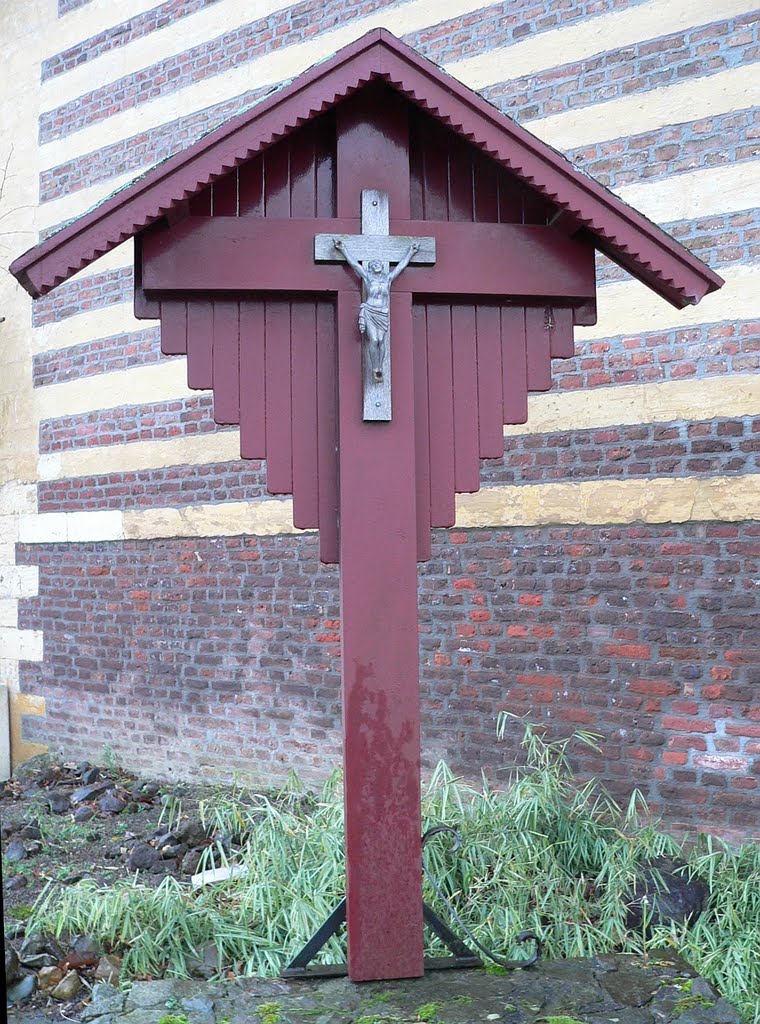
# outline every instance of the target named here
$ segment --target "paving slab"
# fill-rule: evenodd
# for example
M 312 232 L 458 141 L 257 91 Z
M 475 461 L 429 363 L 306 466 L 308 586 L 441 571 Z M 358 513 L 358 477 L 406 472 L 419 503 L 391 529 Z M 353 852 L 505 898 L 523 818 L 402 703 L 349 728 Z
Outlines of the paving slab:
M 356 984 L 344 979 L 281 980 L 256 978 L 222 982 L 171 980 L 134 983 L 127 992 L 103 983 L 95 986 L 91 1003 L 77 1017 L 84 1024 L 161 1024 L 162 1017 L 184 1015 L 191 1024 L 305 1024 L 479 1024 L 486 1021 L 507 1024 L 739 1024 L 739 1014 L 679 957 L 667 950 L 645 958 L 632 955 L 611 955 L 585 959 L 546 961 L 530 969 L 495 975 L 484 970 L 460 970 L 429 972 L 421 979 Z M 56 1018 L 37 1014 L 33 1020 L 20 1009 L 9 1014 L 9 1021 L 19 1024 L 48 1024 Z

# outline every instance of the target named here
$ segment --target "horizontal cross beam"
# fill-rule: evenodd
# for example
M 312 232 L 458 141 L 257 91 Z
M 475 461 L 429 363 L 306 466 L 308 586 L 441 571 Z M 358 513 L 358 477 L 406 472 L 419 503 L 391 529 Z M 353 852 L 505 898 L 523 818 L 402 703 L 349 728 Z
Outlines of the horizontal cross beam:
M 339 239 L 345 243 L 352 257 L 359 262 L 364 261 L 377 260 L 387 263 L 398 263 L 405 256 L 413 242 L 419 243 L 420 247 L 410 260 L 413 265 L 427 264 L 431 265 L 436 263 L 436 241 L 434 237 L 397 236 L 366 234 L 357 235 L 341 234 L 317 234 L 314 240 L 314 259 L 318 261 L 342 261 L 344 257 L 335 249 L 334 240 Z
M 359 218 L 332 218 L 190 217 L 171 227 L 154 228 L 145 233 L 143 244 L 143 289 L 149 294 L 202 291 L 356 292 L 356 277 L 345 264 L 314 262 L 314 234 L 324 234 L 332 238 L 360 233 Z M 595 298 L 594 251 L 592 245 L 566 237 L 547 226 L 414 220 L 391 220 L 391 234 L 406 237 L 434 237 L 436 244 L 436 264 L 416 266 L 413 273 L 402 274 L 393 286 L 394 294 L 465 296 L 498 296 L 583 303 Z

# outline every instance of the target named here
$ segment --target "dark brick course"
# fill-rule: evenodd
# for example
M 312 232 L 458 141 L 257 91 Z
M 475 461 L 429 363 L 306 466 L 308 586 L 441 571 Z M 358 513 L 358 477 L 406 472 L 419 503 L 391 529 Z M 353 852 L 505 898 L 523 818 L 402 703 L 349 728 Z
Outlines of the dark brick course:
M 576 390 L 589 387 L 621 385 L 719 375 L 757 372 L 760 367 L 760 323 L 756 320 L 713 324 L 662 332 L 648 332 L 641 335 L 620 336 L 577 343 L 574 358 L 553 361 L 553 388 L 561 390 Z
M 58 17 L 80 8 L 91 2 L 91 0 L 58 0 Z
M 566 151 L 567 157 L 606 186 L 614 189 L 644 179 L 657 179 L 695 170 L 734 164 L 755 159 L 760 153 L 760 106 L 664 127 L 655 131 L 605 140 Z
M 143 330 L 110 336 L 59 349 L 37 354 L 33 358 L 33 385 L 39 387 L 94 375 L 125 369 L 129 367 L 154 363 L 167 358 L 160 352 L 160 330 L 154 326 Z
M 190 505 L 194 503 L 252 500 L 266 496 L 266 477 L 262 462 L 254 460 L 242 460 L 238 462 L 194 465 L 111 473 L 40 482 L 38 486 L 38 511 L 77 511 L 91 509 L 124 509 Z
M 502 768 L 516 757 L 517 724 L 501 746 L 495 742 L 495 716 L 503 708 L 545 724 L 558 735 L 580 726 L 602 734 L 602 754 L 577 749 L 573 760 L 584 777 L 595 773 L 622 800 L 637 785 L 670 825 L 751 832 L 760 808 L 757 773 L 760 766 L 760 594 L 744 584 L 760 572 L 760 523 L 656 525 L 652 526 L 458 530 L 436 532 L 433 559 L 420 570 L 420 631 L 425 767 L 442 757 L 467 776 Z M 145 770 L 169 764 L 178 775 L 247 769 L 265 781 L 283 777 L 291 767 L 312 778 L 327 773 L 339 758 L 339 617 L 336 570 L 318 564 L 316 537 L 226 538 L 18 547 L 18 561 L 40 566 L 40 596 L 21 603 L 20 627 L 45 630 L 46 661 L 21 664 L 21 689 L 45 697 L 48 718 L 26 718 L 25 734 L 77 758 L 95 756 L 106 743 Z M 718 775 L 730 800 L 710 800 L 708 784 Z
M 41 82 L 60 75 L 110 51 L 151 33 L 187 16 L 218 2 L 220 0 L 168 0 L 154 8 L 127 21 L 111 26 L 97 35 L 90 37 L 65 50 L 41 62 Z M 59 14 L 66 13 L 60 9 L 64 5 L 70 10 L 91 0 L 59 0 Z
M 172 438 L 231 430 L 233 427 L 216 425 L 213 418 L 213 396 L 207 392 L 188 398 L 128 406 L 45 420 L 40 423 L 39 450 L 43 453 Z
M 568 110 L 662 87 L 693 77 L 703 77 L 757 60 L 760 22 L 759 13 L 751 13 L 616 49 L 570 64 L 556 66 L 535 74 L 491 85 L 482 92 L 485 97 L 519 121 L 531 121 Z
M 748 474 L 760 470 L 760 419 L 753 417 L 692 422 L 642 424 L 560 432 L 526 434 L 507 437 L 503 458 L 483 460 L 481 474 L 482 485 L 526 485 L 544 482 L 563 482 L 595 479 Z M 175 467 L 51 481 L 39 483 L 38 498 L 41 511 L 70 511 L 97 508 L 123 508 L 187 504 L 192 496 L 207 502 L 249 498 L 252 485 L 257 493 L 263 493 L 263 473 L 250 471 L 244 461 L 212 465 Z M 214 424 L 211 398 L 205 395 L 179 401 L 118 409 L 42 422 L 40 429 L 40 453 L 44 453 L 234 430 Z
M 32 308 L 32 326 L 38 327 L 51 322 L 57 322 L 86 311 L 124 302 L 131 298 L 133 293 L 133 270 L 131 266 L 126 268 L 94 273 L 79 280 L 62 285 L 35 302 Z

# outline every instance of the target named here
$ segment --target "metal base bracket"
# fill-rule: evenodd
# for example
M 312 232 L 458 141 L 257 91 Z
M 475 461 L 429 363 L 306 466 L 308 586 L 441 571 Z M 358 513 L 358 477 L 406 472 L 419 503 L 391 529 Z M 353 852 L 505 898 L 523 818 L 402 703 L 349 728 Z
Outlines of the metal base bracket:
M 348 964 L 310 965 L 311 961 L 331 938 L 336 935 L 346 921 L 346 901 L 344 897 L 324 923 L 281 973 L 281 978 L 288 979 L 330 977 L 342 977 L 348 974 Z M 484 962 L 461 940 L 452 931 L 427 903 L 423 903 L 423 916 L 425 924 L 437 935 L 452 953 L 450 957 L 425 958 L 424 965 L 425 970 L 456 969 L 482 967 Z

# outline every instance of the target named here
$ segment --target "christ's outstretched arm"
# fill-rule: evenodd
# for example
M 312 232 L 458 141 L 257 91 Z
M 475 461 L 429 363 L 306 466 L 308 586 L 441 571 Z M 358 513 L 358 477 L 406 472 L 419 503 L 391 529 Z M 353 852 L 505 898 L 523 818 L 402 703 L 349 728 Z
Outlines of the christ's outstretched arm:
M 419 251 L 420 246 L 419 242 L 413 242 L 406 254 L 393 270 L 389 274 L 389 282 L 393 281 L 405 270 L 413 256 Z
M 335 248 L 343 255 L 351 269 L 363 280 L 365 284 L 368 283 L 368 278 L 363 266 L 351 257 L 342 239 L 336 238 L 333 241 Z

